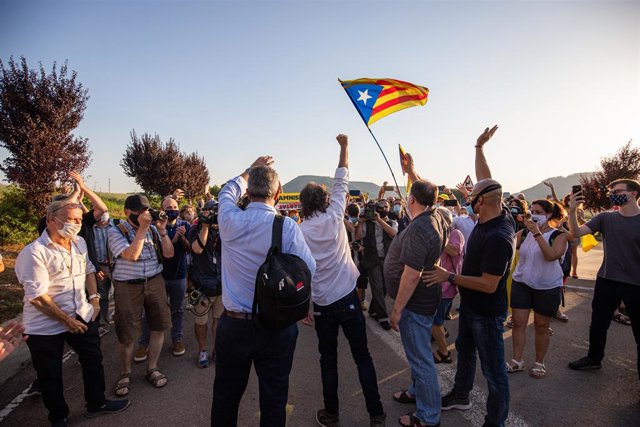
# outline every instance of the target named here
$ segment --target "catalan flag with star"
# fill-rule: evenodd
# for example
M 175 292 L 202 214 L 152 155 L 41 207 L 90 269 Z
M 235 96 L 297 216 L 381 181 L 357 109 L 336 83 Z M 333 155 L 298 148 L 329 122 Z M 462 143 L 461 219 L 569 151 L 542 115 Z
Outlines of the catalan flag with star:
M 409 107 L 426 105 L 428 97 L 429 89 L 425 87 L 402 81 L 393 79 L 383 79 L 361 78 L 361 79 L 341 81 L 340 82 L 356 108 L 366 125 L 369 126 L 380 119 L 393 113 Z

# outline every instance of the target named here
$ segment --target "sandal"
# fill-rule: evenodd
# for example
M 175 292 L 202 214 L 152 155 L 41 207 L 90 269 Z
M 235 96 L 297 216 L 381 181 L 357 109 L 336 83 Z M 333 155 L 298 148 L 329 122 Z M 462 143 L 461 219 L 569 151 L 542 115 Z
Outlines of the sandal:
M 398 396 L 397 397 L 398 392 L 396 393 L 392 396 L 394 400 L 400 403 L 407 404 L 417 403 L 416 402 L 415 396 L 411 396 L 408 394 L 408 390 L 402 390 Z
M 508 373 L 512 373 L 519 372 L 524 370 L 524 361 L 518 361 L 512 358 L 511 362 L 506 363 L 506 369 Z
M 166 379 L 168 378 L 163 374 L 162 374 L 158 368 L 148 369 L 146 376 L 146 379 L 156 388 L 160 388 L 165 387 L 167 383 Z M 161 384 L 158 384 L 163 380 L 165 380 L 165 382 Z M 157 372 L 159 374 L 157 375 L 152 375 Z
M 441 363 L 445 363 L 449 364 L 452 363 L 452 359 L 450 351 L 447 355 L 442 354 L 438 349 L 433 355 L 434 361 L 436 364 Z
M 130 379 L 131 373 L 129 372 L 120 374 L 114 390 L 115 395 L 119 397 L 123 397 L 129 394 L 130 390 Z M 126 383 L 121 381 L 125 379 L 129 380 Z
M 421 420 L 416 417 L 414 413 L 407 413 L 409 414 L 405 414 L 405 416 L 409 416 L 409 424 L 406 424 L 401 421 L 401 417 L 399 420 L 399 424 L 404 427 L 424 427 L 428 425 L 424 423 Z
M 631 325 L 631 322 L 629 317 L 621 313 L 616 313 L 613 318 L 613 320 L 624 325 Z
M 535 362 L 534 367 L 531 368 L 529 372 L 530 376 L 537 379 L 541 379 L 545 377 L 546 373 L 546 371 L 545 367 L 543 363 Z

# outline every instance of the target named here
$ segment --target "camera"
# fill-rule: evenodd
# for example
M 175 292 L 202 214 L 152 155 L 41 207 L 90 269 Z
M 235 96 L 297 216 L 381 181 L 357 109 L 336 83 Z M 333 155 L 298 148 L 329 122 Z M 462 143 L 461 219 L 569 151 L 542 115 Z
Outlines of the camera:
M 355 252 L 358 252 L 360 248 L 361 244 L 361 241 L 357 240 L 355 240 L 351 242 L 351 250 Z
M 218 224 L 218 214 L 217 210 L 210 210 L 207 216 L 203 213 L 198 214 L 198 223 L 211 225 Z
M 148 211 L 152 217 L 153 221 L 163 221 L 167 219 L 167 216 L 165 212 L 156 210 L 152 208 L 149 208 Z

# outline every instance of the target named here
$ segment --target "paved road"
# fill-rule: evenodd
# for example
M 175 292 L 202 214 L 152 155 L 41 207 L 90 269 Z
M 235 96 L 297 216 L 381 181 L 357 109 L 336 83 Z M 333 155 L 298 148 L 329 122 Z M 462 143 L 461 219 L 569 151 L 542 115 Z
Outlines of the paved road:
M 640 426 L 639 385 L 634 341 L 630 327 L 612 323 L 607 344 L 607 353 L 602 370 L 591 372 L 573 372 L 566 367 L 567 362 L 586 354 L 592 293 L 587 290 L 572 290 L 567 293 L 567 313 L 571 321 L 566 324 L 554 322 L 550 353 L 546 362 L 549 374 L 541 380 L 531 379 L 526 372 L 510 375 L 511 405 L 509 426 L 553 426 Z M 161 366 L 169 378 L 168 387 L 157 390 L 144 380 L 144 365 L 134 365 L 131 394 L 132 406 L 124 413 L 88 420 L 83 417 L 83 405 L 81 372 L 75 355 L 71 355 L 64 366 L 65 396 L 71 409 L 70 421 L 72 425 L 111 426 L 115 425 L 134 426 L 169 425 L 200 426 L 208 425 L 211 401 L 214 368 L 198 369 L 195 365 L 195 342 L 189 325 L 186 333 L 187 356 L 173 357 L 167 343 L 161 359 Z M 322 406 L 322 399 L 316 336 L 312 329 L 301 326 L 291 378 L 288 426 L 315 426 L 314 412 Z M 393 402 L 392 393 L 407 386 L 410 376 L 398 333 L 383 331 L 376 322 L 368 319 L 369 344 L 377 370 L 380 390 L 388 417 L 387 426 L 397 425 L 397 418 L 414 407 Z M 46 412 L 39 397 L 20 399 L 20 395 L 35 376 L 33 369 L 29 367 L 3 385 L 0 395 L 0 422 L 1 426 L 46 426 Z M 369 424 L 354 365 L 345 340 L 341 338 L 339 352 L 341 419 L 343 426 L 362 426 Z M 442 414 L 442 426 L 479 426 L 483 423 L 486 386 L 479 369 L 473 396 L 474 407 L 468 411 L 453 411 Z M 256 376 L 252 375 L 241 405 L 239 426 L 258 426 L 259 412 Z M 583 279 L 570 281 L 572 286 L 591 288 L 602 254 L 598 248 L 586 254 L 581 254 L 579 270 Z M 115 357 L 115 335 L 109 332 L 103 339 L 104 362 L 109 396 L 119 370 Z M 438 365 L 441 389 L 445 392 L 450 390 L 455 372 L 455 351 L 453 365 Z M 533 357 L 533 335 L 530 327 L 525 361 L 531 364 Z M 507 359 L 511 357 L 511 333 L 507 329 L 505 341 Z M 445 325 L 455 338 L 457 330 L 456 318 Z M 193 319 L 188 315 L 187 324 Z

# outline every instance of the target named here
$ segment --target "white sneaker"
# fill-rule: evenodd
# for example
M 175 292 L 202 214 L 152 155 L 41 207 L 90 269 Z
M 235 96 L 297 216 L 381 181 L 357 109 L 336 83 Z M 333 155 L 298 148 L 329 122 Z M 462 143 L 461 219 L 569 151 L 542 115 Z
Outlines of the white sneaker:
M 206 350 L 204 350 L 199 352 L 198 358 L 197 365 L 200 368 L 204 368 L 208 367 L 209 363 L 209 359 L 208 354 Z

